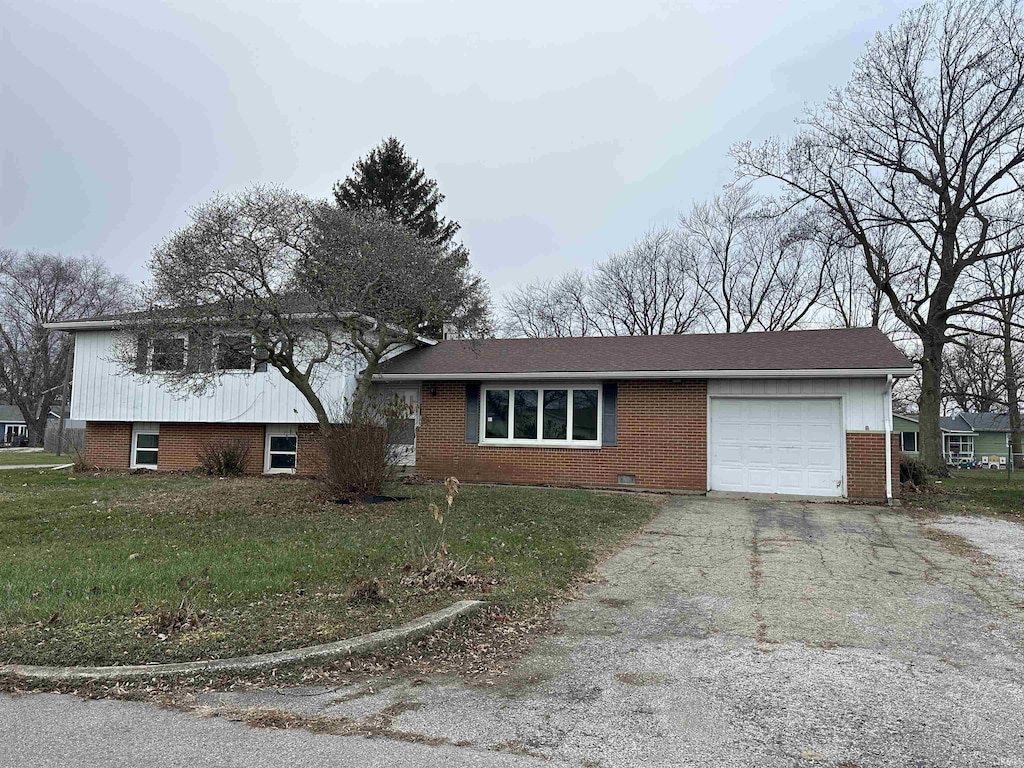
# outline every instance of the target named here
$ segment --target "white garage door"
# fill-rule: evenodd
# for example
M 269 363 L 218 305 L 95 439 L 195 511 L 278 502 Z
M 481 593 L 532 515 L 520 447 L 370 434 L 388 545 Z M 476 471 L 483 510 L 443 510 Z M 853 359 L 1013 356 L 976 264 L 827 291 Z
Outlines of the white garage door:
M 712 490 L 819 496 L 843 496 L 842 437 L 839 399 L 757 398 L 711 398 L 710 486 Z

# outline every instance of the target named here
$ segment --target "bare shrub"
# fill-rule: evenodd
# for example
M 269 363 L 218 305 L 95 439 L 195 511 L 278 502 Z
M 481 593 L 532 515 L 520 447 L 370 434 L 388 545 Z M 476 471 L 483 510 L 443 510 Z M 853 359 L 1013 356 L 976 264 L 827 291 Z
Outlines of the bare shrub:
M 223 440 L 214 442 L 204 443 L 199 453 L 199 466 L 201 471 L 208 475 L 220 477 L 243 475 L 249 452 L 249 446 L 240 440 Z
M 401 445 L 409 440 L 404 434 L 413 427 L 411 407 L 396 397 L 369 396 L 347 406 L 341 423 L 331 425 L 323 429 L 322 442 L 325 461 L 324 480 L 334 494 L 340 498 L 363 497 L 381 495 L 386 485 L 395 479 L 401 457 Z
M 162 639 L 178 632 L 198 628 L 206 617 L 206 611 L 199 608 L 197 598 L 198 591 L 209 587 L 209 569 L 205 568 L 198 576 L 182 576 L 177 583 L 181 598 L 172 603 L 158 605 L 150 622 L 152 630 Z
M 450 554 L 447 539 L 447 524 L 460 483 L 456 477 L 448 477 L 445 481 L 445 508 L 432 502 L 428 508 L 437 526 L 436 533 L 430 542 L 426 543 L 421 542 L 421 560 L 418 566 L 413 563 L 407 563 L 403 568 L 402 585 L 426 593 L 444 590 L 454 590 L 485 584 L 484 578 L 470 570 L 470 563 L 469 559 L 460 564 Z
M 374 603 L 383 602 L 387 600 L 382 583 L 377 578 L 369 579 L 357 578 L 349 587 L 346 593 L 346 601 L 356 603 Z

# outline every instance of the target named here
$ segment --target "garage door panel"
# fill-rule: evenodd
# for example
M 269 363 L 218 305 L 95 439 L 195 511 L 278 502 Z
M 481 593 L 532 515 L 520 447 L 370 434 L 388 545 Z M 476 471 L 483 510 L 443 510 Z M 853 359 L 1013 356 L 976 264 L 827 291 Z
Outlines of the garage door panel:
M 775 449 L 776 465 L 781 469 L 796 469 L 801 470 L 805 464 L 805 451 L 799 447 L 781 445 Z
M 787 398 L 752 397 L 748 398 L 711 398 L 710 486 L 714 490 L 787 494 L 840 496 L 842 492 L 842 446 L 844 438 L 841 425 L 840 400 L 831 398 Z
M 771 469 L 773 465 L 773 452 L 771 446 L 747 446 L 742 453 L 743 459 L 742 465 L 751 468 L 758 468 Z

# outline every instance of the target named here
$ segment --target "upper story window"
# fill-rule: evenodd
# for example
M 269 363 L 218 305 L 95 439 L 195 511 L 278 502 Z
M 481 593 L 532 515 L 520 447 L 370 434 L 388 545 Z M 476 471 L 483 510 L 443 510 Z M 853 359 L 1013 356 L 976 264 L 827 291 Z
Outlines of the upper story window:
M 483 388 L 483 407 L 480 439 L 482 444 L 525 444 L 576 447 L 596 447 L 600 445 L 601 390 L 599 386 L 591 384 L 570 387 L 552 386 L 489 386 Z
M 217 339 L 216 355 L 217 369 L 227 371 L 243 371 L 248 372 L 253 370 L 252 339 L 250 335 L 222 335 Z
M 163 336 L 152 339 L 150 354 L 150 370 L 154 372 L 170 372 L 181 371 L 185 369 L 187 352 L 186 339 L 181 336 Z

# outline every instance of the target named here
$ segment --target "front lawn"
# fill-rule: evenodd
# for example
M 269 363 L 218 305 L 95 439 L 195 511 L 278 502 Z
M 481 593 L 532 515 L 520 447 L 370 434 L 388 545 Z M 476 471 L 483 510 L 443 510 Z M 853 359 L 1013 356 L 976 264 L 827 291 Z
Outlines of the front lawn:
M 15 449 L 0 449 L 0 466 L 37 465 L 56 465 L 73 463 L 74 459 L 67 454 L 60 456 L 48 452 L 38 451 L 27 451 Z
M 1005 514 L 1024 519 L 1024 470 L 1014 471 L 1008 476 L 1005 470 L 966 469 L 954 471 L 953 477 L 939 481 L 933 481 L 934 488 L 943 492 L 937 498 L 937 505 L 941 511 L 952 514 Z
M 429 593 L 400 583 L 405 563 L 420 561 L 421 546 L 437 534 L 427 503 L 444 501 L 442 486 L 396 486 L 409 500 L 365 506 L 338 505 L 323 497 L 316 482 L 286 477 L 218 480 L 186 475 L 79 475 L 10 470 L 0 474 L 0 661 L 45 664 L 92 664 L 203 659 L 269 651 L 330 641 L 394 625 L 485 590 L 485 598 L 513 613 L 532 610 L 555 597 L 592 564 L 598 551 L 621 543 L 655 512 L 656 502 L 640 496 L 564 490 L 505 487 L 464 487 L 448 519 L 448 539 L 453 557 L 483 577 L 484 587 Z M 385 602 L 351 600 L 347 591 L 359 579 L 381 580 Z M 199 618 L 198 625 L 168 630 L 168 617 L 180 607 Z

